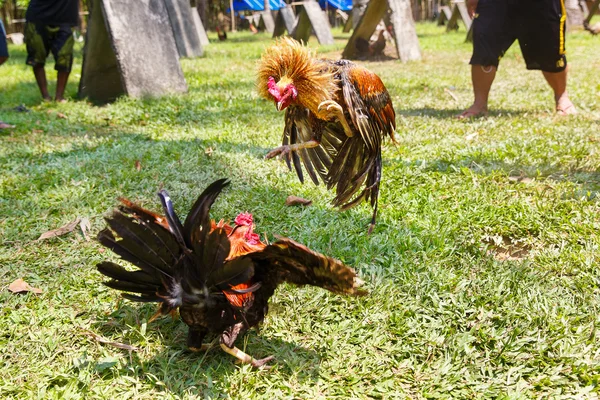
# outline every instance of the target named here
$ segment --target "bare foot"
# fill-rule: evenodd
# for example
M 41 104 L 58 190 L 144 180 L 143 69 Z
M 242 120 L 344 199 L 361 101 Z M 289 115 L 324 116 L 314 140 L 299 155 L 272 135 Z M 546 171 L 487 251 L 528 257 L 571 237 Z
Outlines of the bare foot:
M 67 103 L 67 100 L 61 97 L 62 98 L 57 98 L 59 97 L 55 98 L 55 102 L 60 103 Z
M 556 115 L 562 116 L 573 115 L 577 114 L 578 113 L 574 105 L 566 95 L 562 95 L 556 102 Z
M 14 125 L 10 125 L 1 121 L 0 122 L 0 129 L 10 129 L 15 127 Z
M 48 95 L 49 96 L 44 96 L 43 99 L 44 102 L 50 102 L 52 101 L 52 97 Z
M 488 115 L 488 112 L 487 108 L 478 107 L 478 106 L 473 105 L 464 111 L 460 114 L 456 115 L 455 118 L 460 120 L 473 118 L 478 117 L 484 117 Z

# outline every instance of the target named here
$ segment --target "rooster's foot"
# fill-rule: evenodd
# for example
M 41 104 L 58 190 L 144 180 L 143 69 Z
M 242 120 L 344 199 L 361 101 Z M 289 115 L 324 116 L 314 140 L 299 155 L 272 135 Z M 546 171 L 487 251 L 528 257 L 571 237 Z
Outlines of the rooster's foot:
M 319 142 L 314 139 L 302 143 L 298 143 L 290 145 L 284 145 L 276 148 L 270 151 L 264 158 L 268 159 L 272 158 L 278 155 L 285 157 L 289 160 L 289 155 L 291 152 L 309 148 L 313 148 L 319 146 Z
M 245 364 L 249 364 L 256 368 L 265 369 L 269 369 L 272 367 L 265 365 L 275 357 L 271 356 L 257 360 L 252 357 L 239 349 L 235 346 L 230 348 L 222 342 L 220 345 L 223 351 L 233 356 Z
M 276 148 L 270 151 L 265 157 L 266 159 L 270 159 L 276 157 L 277 155 L 281 155 L 282 157 L 286 157 L 286 155 L 289 159 L 289 154 L 292 150 L 289 145 L 285 145 Z
M 269 356 L 262 359 L 256 360 L 255 358 L 251 363 L 251 365 L 256 368 L 267 369 L 265 370 L 271 369 L 271 366 L 265 365 L 269 362 L 274 359 L 274 356 Z
M 333 100 L 327 100 L 320 103 L 318 107 L 318 111 L 328 120 L 337 119 L 343 127 L 345 134 L 349 137 L 353 137 L 353 132 L 348 123 L 345 117 L 343 109 L 340 104 Z

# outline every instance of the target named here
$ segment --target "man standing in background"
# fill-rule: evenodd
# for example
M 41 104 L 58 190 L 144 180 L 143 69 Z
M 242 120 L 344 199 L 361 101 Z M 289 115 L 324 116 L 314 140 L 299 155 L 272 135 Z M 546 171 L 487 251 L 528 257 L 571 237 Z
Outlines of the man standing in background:
M 26 13 L 25 39 L 27 50 L 27 64 L 32 66 L 37 83 L 43 98 L 48 101 L 52 99 L 49 93 L 44 66 L 47 57 L 51 51 L 55 61 L 55 69 L 57 73 L 57 83 L 55 101 L 64 102 L 64 93 L 73 62 L 73 47 L 74 43 L 73 28 L 78 25 L 79 0 L 31 0 Z
M 467 118 L 486 115 L 488 111 L 488 96 L 497 71 L 499 61 L 514 41 L 518 40 L 528 70 L 540 70 L 554 93 L 555 109 L 558 115 L 576 114 L 576 110 L 567 93 L 567 63 L 565 45 L 565 34 L 566 12 L 563 0 L 541 0 L 535 1 L 513 0 L 467 0 L 467 8 L 473 20 L 473 54 L 470 62 L 474 96 L 474 103 L 457 118 Z

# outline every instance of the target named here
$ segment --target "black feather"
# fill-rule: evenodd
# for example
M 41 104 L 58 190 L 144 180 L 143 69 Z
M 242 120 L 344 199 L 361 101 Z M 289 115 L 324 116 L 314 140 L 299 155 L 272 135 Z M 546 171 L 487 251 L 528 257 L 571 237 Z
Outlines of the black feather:
M 212 284 L 221 289 L 228 289 L 233 286 L 249 281 L 254 274 L 254 264 L 250 257 L 239 257 L 226 263 L 219 268 L 213 271 L 210 277 L 211 284 Z
M 201 243 L 208 232 L 210 228 L 210 221 L 209 212 L 214 202 L 224 188 L 229 185 L 229 181 L 226 179 L 219 179 L 207 187 L 198 198 L 192 207 L 183 225 L 184 237 L 188 239 L 193 249 L 195 244 Z
M 184 235 L 183 226 L 174 210 L 172 202 L 167 191 L 163 189 L 158 192 L 158 196 L 160 200 L 171 231 L 175 237 L 178 243 L 184 250 L 186 248 L 191 249 L 191 244 L 186 242 Z
M 142 270 L 133 271 L 129 271 L 117 264 L 106 261 L 98 264 L 97 267 L 98 271 L 104 275 L 115 280 L 124 281 L 135 283 L 148 284 L 152 284 L 157 286 L 161 286 L 161 281 L 158 277 L 149 274 Z

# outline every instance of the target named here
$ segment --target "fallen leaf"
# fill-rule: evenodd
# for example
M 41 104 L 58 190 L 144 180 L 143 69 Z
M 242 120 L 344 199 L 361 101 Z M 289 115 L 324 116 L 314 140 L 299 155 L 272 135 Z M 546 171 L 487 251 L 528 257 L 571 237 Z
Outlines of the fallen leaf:
M 40 294 L 43 292 L 40 288 L 35 288 L 30 285 L 25 281 L 24 280 L 19 278 L 10 284 L 8 288 L 10 292 L 17 293 L 28 292 L 32 292 L 36 294 Z
M 38 241 L 55 237 L 63 235 L 71 232 L 78 226 L 80 222 L 80 218 L 78 217 L 73 221 L 56 229 L 48 231 L 42 234 L 37 240 Z
M 213 152 L 214 151 L 212 147 L 209 147 L 205 149 L 205 153 L 207 156 L 211 156 Z
M 67 119 L 67 116 L 64 114 L 60 112 L 57 112 L 56 116 L 61 119 Z
M 459 100 L 457 96 L 450 90 L 448 88 L 444 88 L 444 91 L 451 96 L 454 100 L 454 101 L 459 102 Z
M 43 130 L 35 129 L 34 130 L 33 128 L 32 133 L 36 134 L 43 133 Z
M 86 241 L 89 241 L 90 239 L 88 234 L 89 230 L 90 232 L 91 226 L 90 222 L 88 218 L 82 218 L 80 221 L 79 225 L 83 235 Z
M 104 344 L 118 348 L 131 351 L 139 351 L 139 348 L 138 348 L 134 346 L 122 343 L 112 341 L 97 334 L 88 330 L 82 329 L 83 333 L 91 337 L 98 342 Z
M 135 168 L 138 172 L 141 171 L 142 167 L 141 162 L 139 160 L 135 160 Z
M 286 207 L 287 206 L 297 206 L 295 205 L 309 206 L 312 204 L 312 200 L 309 200 L 301 198 L 296 196 L 291 195 L 289 196 L 288 196 L 285 202 Z

